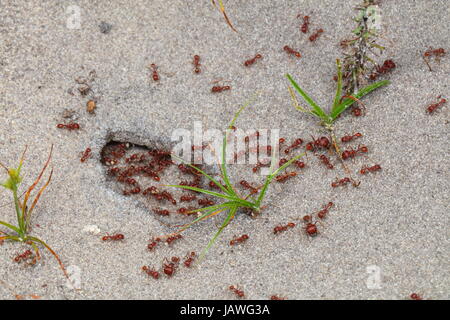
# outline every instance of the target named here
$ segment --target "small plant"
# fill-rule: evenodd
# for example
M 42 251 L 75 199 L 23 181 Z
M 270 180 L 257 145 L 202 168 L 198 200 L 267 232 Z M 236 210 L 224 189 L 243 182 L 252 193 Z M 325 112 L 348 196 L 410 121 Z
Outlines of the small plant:
M 219 8 L 220 11 L 223 15 L 226 22 L 231 28 L 233 31 L 237 32 L 237 31 L 232 24 L 225 11 L 225 6 L 224 8 L 223 2 L 222 0 L 218 0 Z M 217 5 L 215 0 L 211 0 L 212 3 L 217 9 Z
M 18 194 L 18 190 L 19 186 L 22 181 L 21 171 L 26 150 L 26 147 L 23 153 L 18 167 L 9 169 L 0 162 L 0 166 L 4 168 L 8 175 L 8 179 L 0 185 L 12 192 L 13 196 L 18 226 L 15 226 L 0 220 L 0 224 L 15 232 L 15 235 L 0 231 L 0 240 L 11 240 L 25 243 L 31 246 L 35 252 L 38 261 L 40 257 L 38 245 L 42 245 L 55 257 L 64 273 L 66 277 L 69 277 L 59 257 L 52 248 L 48 246 L 45 242 L 40 239 L 29 234 L 31 217 L 34 210 L 42 194 L 49 184 L 54 170 L 51 170 L 48 180 L 40 189 L 37 193 L 30 207 L 28 205 L 31 193 L 38 184 L 50 162 L 53 148 L 52 146 L 47 160 L 39 175 L 32 185 L 27 190 L 24 196 L 24 200 L 20 202 Z
M 378 14 L 375 0 L 363 0 L 363 3 L 357 7 L 358 13 L 354 20 L 357 24 L 356 28 L 352 30 L 353 38 L 341 41 L 341 46 L 345 51 L 345 56 L 343 62 L 343 85 L 344 91 L 348 94 L 354 94 L 358 92 L 360 88 L 368 83 L 370 79 L 370 74 L 380 68 L 375 61 L 375 57 L 378 55 L 375 50 L 381 55 L 385 48 L 377 43 L 379 35 L 377 28 L 380 23 L 380 15 Z
M 291 87 L 288 88 L 294 103 L 295 108 L 302 112 L 310 114 L 320 119 L 323 126 L 330 131 L 333 145 L 340 158 L 339 146 L 336 138 L 333 132 L 334 130 L 334 122 L 341 114 L 343 112 L 355 102 L 360 102 L 360 99 L 374 90 L 389 83 L 389 80 L 384 80 L 374 83 L 363 88 L 353 95 L 346 95 L 342 96 L 342 77 L 341 64 L 339 59 L 336 60 L 337 70 L 337 87 L 334 102 L 330 112 L 328 113 L 323 109 L 305 92 L 301 88 L 289 74 L 286 75 L 292 85 L 303 98 L 311 107 L 311 109 L 307 109 L 300 106 Z
M 200 188 L 182 185 L 168 185 L 171 187 L 186 189 L 206 194 L 217 198 L 224 201 L 222 203 L 194 210 L 190 212 L 205 212 L 191 222 L 182 226 L 175 234 L 182 232 L 196 223 L 214 216 L 223 212 L 228 212 L 222 224 L 201 254 L 200 259 L 202 259 L 206 253 L 213 244 L 224 229 L 232 221 L 239 209 L 251 210 L 253 213 L 258 214 L 261 212 L 261 205 L 270 184 L 277 175 L 295 161 L 302 157 L 305 153 L 295 156 L 277 169 L 273 170 L 276 164 L 275 157 L 275 152 L 273 152 L 270 169 L 270 173 L 267 177 L 258 195 L 252 190 L 249 195 L 243 197 L 238 194 L 231 183 L 227 173 L 226 156 L 227 141 L 228 135 L 231 131 L 237 118 L 241 112 L 247 105 L 247 103 L 237 112 L 229 125 L 223 140 L 221 156 L 220 175 L 226 185 L 223 185 L 215 179 L 200 169 L 188 163 L 182 159 L 174 155 L 172 156 L 196 170 L 218 187 L 223 192 L 215 192 Z

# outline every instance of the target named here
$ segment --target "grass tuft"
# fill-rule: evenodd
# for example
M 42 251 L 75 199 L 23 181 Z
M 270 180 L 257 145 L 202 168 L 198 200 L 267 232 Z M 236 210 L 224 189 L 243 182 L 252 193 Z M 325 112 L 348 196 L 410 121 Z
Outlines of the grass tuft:
M 65 276 L 69 278 L 66 270 L 60 258 L 50 246 L 40 239 L 29 234 L 31 217 L 34 210 L 41 196 L 51 181 L 53 171 L 52 169 L 47 180 L 43 186 L 38 191 L 29 208 L 28 203 L 31 196 L 31 192 L 36 188 L 45 172 L 51 160 L 53 146 L 52 144 L 49 155 L 45 164 L 37 178 L 31 186 L 26 190 L 24 200 L 19 202 L 18 192 L 19 186 L 22 181 L 21 171 L 25 154 L 27 148 L 25 148 L 17 168 L 8 168 L 1 163 L 0 164 L 1 167 L 7 171 L 8 178 L 4 183 L 0 183 L 0 185 L 12 192 L 17 219 L 17 226 L 8 223 L 0 220 L 0 224 L 9 229 L 14 233 L 8 233 L 0 230 L 0 240 L 8 240 L 26 243 L 32 247 L 35 252 L 37 261 L 40 259 L 39 249 L 38 245 L 41 245 L 49 251 L 55 258 L 59 264 Z

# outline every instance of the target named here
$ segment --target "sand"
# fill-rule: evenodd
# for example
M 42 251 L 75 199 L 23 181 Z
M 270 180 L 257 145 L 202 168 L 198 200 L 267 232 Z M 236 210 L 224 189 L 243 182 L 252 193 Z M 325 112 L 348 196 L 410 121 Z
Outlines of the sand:
M 221 221 L 222 216 L 199 224 L 184 232 L 185 238 L 172 246 L 148 252 L 146 246 L 151 237 L 174 232 L 152 214 L 141 201 L 121 195 L 106 178 L 104 166 L 100 162 L 100 149 L 112 139 L 152 146 L 169 147 L 172 131 L 178 128 L 192 129 L 194 121 L 200 121 L 205 128 L 223 129 L 238 107 L 257 92 L 261 93 L 238 119 L 237 127 L 249 129 L 278 128 L 287 141 L 325 134 L 316 120 L 293 109 L 284 75 L 287 71 L 323 106 L 330 105 L 334 96 L 335 59 L 343 56 L 338 42 L 347 37 L 354 24 L 351 19 L 358 1 L 256 1 L 226 1 L 228 13 L 239 33 L 233 32 L 209 1 L 81 1 L 73 2 L 81 12 L 79 29 L 67 2 L 5 1 L 0 12 L 0 161 L 10 167 L 16 164 L 24 147 L 28 145 L 23 188 L 32 183 L 53 143 L 53 180 L 35 212 L 32 231 L 57 251 L 65 265 L 80 279 L 80 290 L 71 289 L 53 257 L 46 251 L 41 262 L 30 268 L 11 260 L 26 247 L 22 244 L 5 242 L 0 248 L 1 299 L 14 299 L 15 295 L 37 295 L 45 299 L 236 299 L 227 289 L 230 284 L 238 284 L 250 299 L 267 299 L 274 294 L 293 299 L 407 299 L 414 291 L 429 299 L 449 299 L 448 191 L 449 187 L 448 104 L 431 116 L 424 109 L 441 94 L 448 99 L 450 62 L 447 56 L 429 72 L 420 55 L 428 46 L 448 48 L 449 1 L 382 1 L 383 30 L 387 49 L 382 58 L 393 58 L 398 68 L 388 77 L 393 83 L 364 98 L 366 113 L 364 117 L 343 116 L 336 125 L 337 135 L 358 131 L 365 135 L 359 142 L 368 145 L 370 160 L 361 157 L 348 164 L 356 171 L 364 164 L 380 163 L 383 171 L 362 178 L 360 187 L 331 188 L 330 183 L 345 173 L 338 163 L 335 170 L 326 170 L 314 156 L 307 159 L 308 166 L 299 177 L 284 184 L 274 184 L 265 200 L 266 208 L 256 220 L 242 214 L 236 217 L 200 265 L 192 269 L 180 268 L 173 278 L 153 280 L 141 272 L 142 265 L 160 266 L 163 258 L 203 249 Z M 305 235 L 301 225 L 276 237 L 272 232 L 274 226 L 316 211 L 329 200 L 335 203 L 326 220 L 318 226 L 320 234 L 312 239 Z M 87 76 L 92 69 L 96 72 L 90 97 L 97 98 L 96 116 L 84 111 L 87 98 L 79 95 L 75 78 Z M 326 31 L 314 45 L 298 29 L 297 13 L 310 14 L 312 30 L 321 27 Z M 77 133 L 56 129 L 64 109 L 76 110 L 81 128 Z M 0 192 L 0 220 L 16 222 L 10 194 L 3 188 Z M 116 243 L 104 243 L 99 239 L 106 233 L 122 232 L 126 240 Z M 221 79 L 233 89 L 219 94 L 211 94 L 212 81 Z M 245 170 L 231 169 L 234 181 L 253 178 L 248 165 Z M 245 244 L 233 248 L 228 245 L 233 236 L 245 233 L 251 237 Z M 285 44 L 297 49 L 303 54 L 301 59 L 289 58 L 282 49 Z M 191 61 L 194 54 L 201 55 L 202 74 L 193 74 Z M 241 64 L 257 52 L 264 57 L 249 69 Z M 155 84 L 148 67 L 152 63 L 158 64 L 161 80 Z M 93 157 L 83 164 L 79 154 L 88 147 L 92 149 Z

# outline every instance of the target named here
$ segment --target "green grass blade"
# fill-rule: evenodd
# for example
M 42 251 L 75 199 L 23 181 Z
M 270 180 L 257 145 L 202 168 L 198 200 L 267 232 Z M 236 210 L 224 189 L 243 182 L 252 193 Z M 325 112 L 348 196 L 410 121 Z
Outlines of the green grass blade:
M 331 113 L 333 113 L 333 110 L 340 104 L 340 100 L 342 95 L 342 76 L 341 63 L 339 59 L 336 60 L 337 70 L 337 78 L 338 76 L 336 93 L 335 97 L 334 102 Z
M 221 226 L 218 231 L 217 231 L 213 237 L 209 242 L 207 246 L 202 252 L 199 258 L 199 262 L 202 260 L 208 251 L 215 242 L 218 237 L 231 220 L 233 219 L 238 208 L 237 206 L 230 208 L 230 210 L 227 216 L 223 222 Z
M 223 139 L 222 150 L 222 160 L 221 167 L 220 165 L 222 175 L 225 183 L 228 189 L 233 195 L 237 197 L 237 196 L 230 182 L 227 174 L 226 157 L 226 152 L 228 136 L 230 128 L 234 125 L 237 119 L 240 114 L 253 100 L 253 98 L 247 101 L 235 114 L 233 118 L 227 128 L 225 132 L 225 135 Z
M 306 152 L 301 154 L 294 157 L 280 167 L 271 174 L 267 176 L 267 177 L 256 202 L 256 206 L 259 208 L 262 201 L 264 197 L 268 187 L 271 182 L 276 175 L 294 162 L 306 154 Z M 270 170 L 272 171 L 273 166 L 271 164 L 271 168 Z M 274 162 L 274 158 L 272 158 L 272 162 Z
M 289 80 L 293 86 L 299 93 L 303 98 L 313 109 L 311 112 L 320 118 L 324 121 L 328 121 L 329 117 L 328 116 L 319 105 L 315 103 L 313 99 L 306 94 L 289 74 L 286 74 L 286 76 Z
M 19 228 L 16 227 L 8 223 L 1 221 L 0 220 L 0 225 L 6 226 L 8 228 L 14 231 L 19 234 L 21 233 L 19 229 Z
M 369 93 L 382 86 L 389 84 L 389 80 L 383 80 L 370 85 L 360 90 L 357 94 L 353 95 L 356 99 L 360 99 Z M 350 106 L 357 101 L 354 100 L 349 98 L 345 98 L 334 110 L 333 109 L 330 115 L 331 119 L 334 120 L 344 111 Z
M 182 158 L 172 154 L 172 157 L 174 157 L 185 164 L 193 168 L 199 172 L 215 184 L 223 191 L 228 194 L 233 195 L 234 195 L 234 193 L 230 193 L 228 189 L 226 188 L 216 180 L 205 172 L 193 165 L 187 162 L 183 159 Z
M 180 185 L 166 185 L 164 186 L 171 187 L 180 188 L 193 191 L 199 192 L 210 195 L 216 197 L 223 198 L 229 200 L 235 200 L 236 197 L 208 190 L 200 188 L 188 186 Z
M 216 211 L 216 215 L 217 214 L 229 208 L 230 207 L 229 205 L 221 204 L 222 205 L 217 205 L 217 208 L 208 210 L 209 211 L 205 213 L 199 217 L 198 217 L 192 221 L 187 224 L 184 225 L 176 232 L 179 233 L 187 229 L 196 223 L 197 223 L 211 215 Z M 216 209 L 217 210 L 219 211 L 217 212 Z

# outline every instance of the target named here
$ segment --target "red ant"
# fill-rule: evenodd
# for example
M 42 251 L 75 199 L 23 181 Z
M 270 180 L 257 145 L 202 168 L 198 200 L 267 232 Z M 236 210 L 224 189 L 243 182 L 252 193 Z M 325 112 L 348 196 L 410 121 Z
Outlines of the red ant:
M 180 202 L 190 202 L 197 199 L 197 196 L 193 195 L 184 195 L 180 197 Z
M 411 299 L 414 300 L 423 300 L 423 299 L 420 295 L 416 293 L 412 293 L 410 296 Z
M 82 162 L 84 162 L 91 157 L 91 149 L 89 148 L 87 148 L 84 152 L 80 160 Z
M 169 277 L 173 276 L 173 275 L 175 272 L 178 265 L 179 258 L 177 257 L 172 257 L 171 261 L 169 261 L 166 257 L 165 260 L 166 262 L 163 263 L 163 272 Z
M 305 167 L 306 165 L 305 163 L 299 160 L 296 160 L 294 163 L 297 167 L 301 169 Z
M 318 158 L 330 169 L 333 169 L 334 168 L 333 163 L 332 165 L 329 159 L 329 158 L 324 155 L 320 155 Z
M 358 137 L 361 137 L 362 135 L 362 134 L 358 132 L 351 135 L 347 135 L 342 137 L 341 140 L 343 142 L 349 142 L 354 139 Z
M 295 172 L 291 172 L 283 175 L 279 175 L 275 177 L 276 181 L 282 183 L 286 182 L 289 178 L 294 177 L 298 174 Z
M 243 187 L 250 190 L 251 194 L 255 194 L 258 193 L 258 189 L 252 186 L 245 180 L 241 180 L 240 183 Z
M 353 107 L 351 111 L 354 116 L 357 117 L 361 116 L 362 114 L 362 109 L 358 107 Z
M 277 296 L 278 295 L 272 295 L 270 298 L 270 300 L 286 300 L 286 298 Z
M 302 144 L 303 142 L 304 141 L 300 138 L 296 139 L 292 144 L 292 145 L 285 149 L 285 154 L 289 154 L 291 150 L 296 148 Z
M 76 130 L 80 129 L 80 125 L 77 123 L 70 123 L 68 124 L 57 124 L 57 128 L 62 129 L 66 129 L 70 131 L 75 130 Z
M 380 76 L 381 74 L 385 74 L 389 72 L 393 69 L 396 68 L 396 65 L 393 60 L 385 60 L 382 66 L 378 66 L 375 68 L 375 72 L 374 72 L 369 76 L 370 80 L 374 80 Z
M 160 79 L 157 71 L 157 67 L 156 64 L 152 63 L 150 66 L 152 70 L 152 77 L 154 81 L 159 81 L 159 79 Z
M 430 71 L 432 71 L 432 70 L 427 60 L 428 57 L 434 56 L 437 61 L 439 62 L 440 59 L 439 58 L 445 55 L 445 51 L 443 48 L 433 49 L 430 46 L 430 49 L 425 51 L 423 55 L 423 58 L 427 65 Z
M 122 240 L 124 239 L 124 235 L 122 234 L 117 234 L 113 235 L 107 235 L 102 237 L 102 240 L 105 241 L 117 241 Z
M 309 37 L 309 40 L 312 42 L 316 41 L 317 39 L 324 31 L 321 27 L 320 29 L 319 29 L 313 34 Z
M 432 104 L 431 104 L 427 107 L 427 111 L 431 114 L 432 113 L 438 108 L 447 102 L 448 101 L 444 98 L 441 99 L 441 100 L 436 103 Z M 440 96 L 436 97 L 439 99 L 442 97 Z
M 349 158 L 354 158 L 358 153 L 358 152 L 362 153 L 366 153 L 368 152 L 368 148 L 366 146 L 362 145 L 363 146 L 358 146 L 358 148 L 359 149 L 355 150 L 352 148 L 351 148 L 348 150 L 344 150 L 342 153 L 342 159 L 345 160 Z
M 327 205 L 324 206 L 322 210 L 320 210 L 317 214 L 320 219 L 324 219 L 330 208 L 334 205 L 333 202 L 330 201 Z
M 154 279 L 158 279 L 160 274 L 158 274 L 160 273 L 151 268 L 147 266 L 143 266 L 142 269 L 146 274 L 154 278 Z
M 201 71 L 199 67 L 200 67 L 200 62 L 199 64 L 200 58 L 200 56 L 198 55 L 194 55 L 193 66 L 194 64 L 194 72 L 198 74 L 198 73 L 202 72 Z
M 363 175 L 368 173 L 369 172 L 375 172 L 381 170 L 381 166 L 379 164 L 375 164 L 377 165 L 374 165 L 370 167 L 365 166 L 361 168 L 360 173 L 361 174 Z
M 308 222 L 304 228 L 304 229 L 307 235 L 311 236 L 316 236 L 318 234 L 318 230 L 316 225 L 317 221 L 316 223 L 312 223 L 310 222 L 309 224 Z
M 227 90 L 231 90 L 231 86 L 227 86 L 229 85 L 225 86 L 214 86 L 212 87 L 211 92 L 216 93 L 222 92 Z
M 246 297 L 245 296 L 245 295 L 243 291 L 238 289 L 236 286 L 232 285 L 230 285 L 229 288 L 230 292 L 231 291 L 235 294 L 240 298 Z
M 202 206 L 211 206 L 215 204 L 215 201 L 208 199 L 199 199 L 198 202 L 199 205 Z
M 147 249 L 148 247 L 149 251 L 153 251 L 154 249 L 161 240 L 160 238 L 155 238 L 151 240 L 153 241 L 152 242 L 148 244 Z
M 290 222 L 284 226 L 282 225 L 276 226 L 273 231 L 274 234 L 280 233 L 285 231 L 289 228 L 293 228 L 297 225 L 295 223 L 291 222 Z
M 245 234 L 241 236 L 233 239 L 233 240 L 230 241 L 230 244 L 231 246 L 242 243 L 249 239 L 249 236 L 246 234 Z
M 166 241 L 167 244 L 169 245 L 173 244 L 171 243 L 182 238 L 184 237 L 180 234 L 178 234 L 167 238 Z
M 169 216 L 170 214 L 169 210 L 163 209 L 165 210 L 161 209 L 155 208 L 154 207 L 153 212 L 156 214 L 163 216 Z
M 304 16 L 303 19 L 303 23 L 300 30 L 301 30 L 301 32 L 306 34 L 308 32 L 309 22 L 310 24 L 309 19 L 311 17 L 307 16 Z M 300 16 L 299 14 L 298 18 Z
M 256 62 L 257 59 L 261 59 L 262 57 L 262 55 L 258 53 L 259 54 L 256 54 L 254 58 L 247 60 L 244 62 L 244 65 L 248 67 L 252 65 Z
M 270 166 L 270 163 L 266 163 L 266 164 L 263 163 L 258 161 L 258 162 L 252 169 L 252 170 L 255 174 L 261 167 L 266 167 Z
M 352 181 L 351 180 L 349 177 L 345 177 L 342 179 L 337 179 L 336 181 L 332 182 L 331 186 L 334 188 L 339 186 L 343 186 Z
M 139 194 L 141 191 L 140 187 L 136 187 L 130 190 L 123 190 L 123 195 L 128 196 L 134 194 Z
M 185 256 L 186 260 L 183 262 L 185 266 L 185 267 L 190 268 L 192 263 L 194 260 L 196 256 L 196 253 L 195 252 L 191 252 L 189 253 Z
M 301 58 L 301 54 L 297 51 L 293 49 L 286 45 L 286 46 L 283 47 L 283 50 L 287 52 L 287 53 L 291 55 L 295 55 L 297 58 Z
M 285 143 L 286 139 L 284 138 L 279 138 L 279 144 L 281 144 Z
M 328 149 L 330 145 L 330 142 L 328 138 L 323 136 L 318 139 L 316 139 L 313 137 L 312 136 L 313 141 L 308 143 L 306 146 L 306 150 L 310 151 L 314 151 L 315 147 L 321 148 Z
M 32 254 L 31 250 L 27 250 L 22 253 L 23 254 L 18 254 L 14 259 L 15 262 L 19 263 L 23 260 L 25 260 L 29 258 Z

